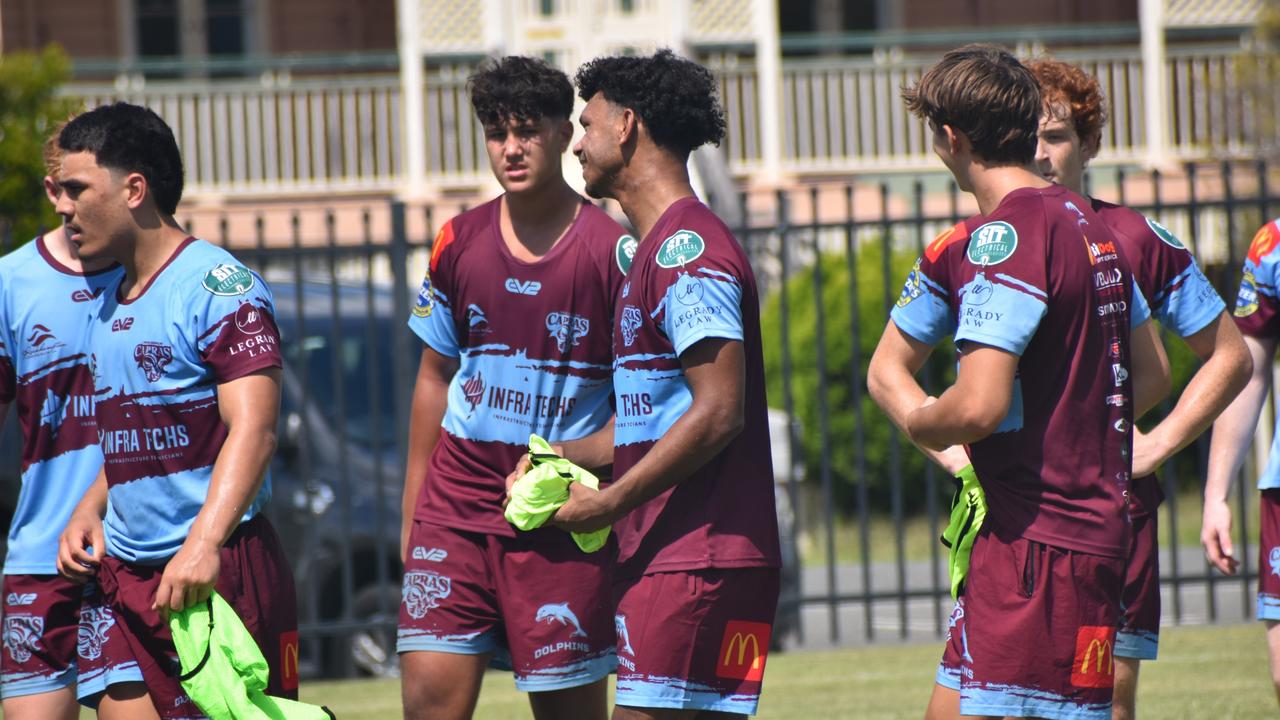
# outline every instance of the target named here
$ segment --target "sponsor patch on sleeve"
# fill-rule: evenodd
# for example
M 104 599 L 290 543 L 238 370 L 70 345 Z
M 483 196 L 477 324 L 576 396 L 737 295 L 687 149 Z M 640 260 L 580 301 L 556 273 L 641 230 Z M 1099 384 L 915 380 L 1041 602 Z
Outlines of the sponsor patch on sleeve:
M 1233 313 L 1236 317 L 1247 317 L 1258 311 L 1258 294 L 1255 275 L 1249 271 L 1244 271 L 1237 295 L 1236 303 Z
M 924 291 L 922 285 L 920 278 L 921 268 L 921 260 L 917 259 L 912 269 L 909 273 L 900 296 L 896 303 L 896 307 L 903 308 L 922 295 Z
M 624 234 L 617 239 L 615 247 L 615 259 L 618 267 L 624 275 L 628 272 L 632 264 L 635 253 L 638 247 L 638 241 L 632 236 L 628 234 Z
M 683 266 L 701 256 L 706 248 L 705 241 L 694 231 L 681 229 L 665 239 L 660 246 L 656 256 L 657 263 L 660 267 L 670 269 Z
M 1018 234 L 1011 224 L 1003 221 L 993 221 L 985 224 L 976 229 L 973 233 L 967 249 L 967 256 L 970 262 L 980 266 L 996 265 L 1006 260 L 1014 254 L 1018 243 Z
M 1250 245 L 1247 256 L 1256 265 L 1260 265 L 1262 258 L 1271 253 L 1280 242 L 1280 234 L 1275 227 L 1275 223 L 1271 222 L 1261 228 L 1254 237 Z
M 955 243 L 966 238 L 965 227 L 963 220 L 941 233 L 932 240 L 925 248 L 925 256 L 932 263 L 937 262 L 942 253 L 946 248 Z
M 256 282 L 252 273 L 245 267 L 235 264 L 224 263 L 216 266 L 207 273 L 202 282 L 202 286 L 210 293 L 220 296 L 235 296 L 242 295 L 252 290 Z
M 428 271 L 424 276 L 422 285 L 416 299 L 415 304 L 411 311 L 414 316 L 421 318 L 430 317 L 434 304 L 430 279 L 430 272 Z
M 1162 240 L 1166 244 L 1176 249 L 1185 250 L 1186 248 L 1175 235 L 1159 223 L 1149 218 L 1145 218 L 1147 224 L 1154 234 Z

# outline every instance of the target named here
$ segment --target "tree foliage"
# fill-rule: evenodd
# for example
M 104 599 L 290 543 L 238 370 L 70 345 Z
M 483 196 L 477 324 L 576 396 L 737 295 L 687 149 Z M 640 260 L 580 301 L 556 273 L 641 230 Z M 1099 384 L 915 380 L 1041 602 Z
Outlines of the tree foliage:
M 57 88 L 70 77 L 70 59 L 58 46 L 49 46 L 39 53 L 19 52 L 0 55 L 0 241 L 8 241 L 7 249 L 30 238 L 42 229 L 55 226 L 57 218 L 42 189 L 42 180 L 46 173 L 42 153 L 44 141 L 55 126 L 70 116 L 78 106 L 75 101 L 57 96 Z
M 850 514 L 856 507 L 858 476 L 858 408 L 854 405 L 855 391 L 860 395 L 863 466 L 872 509 L 889 509 L 894 472 L 891 444 L 892 424 L 866 393 L 867 364 L 887 322 L 886 300 L 895 302 L 916 255 L 914 248 L 890 250 L 889 277 L 884 276 L 884 244 L 879 239 L 860 243 L 852 258 L 855 272 L 850 273 L 850 256 L 843 252 L 823 253 L 817 263 L 799 271 L 765 299 L 762 319 L 768 397 L 771 407 L 784 410 L 788 375 L 783 372 L 784 348 L 789 350 L 790 392 L 794 404 L 800 447 L 796 455 L 803 464 L 806 482 L 818 482 L 823 462 L 822 413 L 824 397 L 829 424 L 829 448 L 835 500 L 840 511 Z M 905 509 L 923 507 L 925 459 L 905 438 L 900 436 L 898 454 Z M 936 350 L 921 376 L 923 386 L 939 391 L 954 379 L 954 356 L 949 344 Z M 820 369 L 818 351 L 820 333 L 824 352 Z M 855 341 L 859 356 L 856 368 L 853 363 Z M 821 286 L 821 314 L 815 288 Z M 788 306 L 783 314 L 783 292 Z

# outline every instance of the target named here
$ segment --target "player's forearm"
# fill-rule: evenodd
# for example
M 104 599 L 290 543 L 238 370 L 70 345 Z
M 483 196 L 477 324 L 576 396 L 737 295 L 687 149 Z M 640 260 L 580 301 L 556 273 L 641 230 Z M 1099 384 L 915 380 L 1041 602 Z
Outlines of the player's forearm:
M 629 471 L 602 492 L 600 497 L 610 508 L 609 518 L 612 522 L 689 477 L 722 451 L 742 430 L 744 421 L 741 405 L 724 398 L 706 396 L 700 403 L 696 394 L 692 405 Z
M 1236 334 L 1234 342 L 1221 342 L 1208 351 L 1205 361 L 1185 388 L 1172 412 L 1146 435 L 1162 449 L 1162 455 L 1166 459 L 1182 449 L 1207 429 L 1232 402 L 1249 382 L 1252 374 L 1252 361 L 1244 344 Z M 1227 319 L 1226 326 L 1234 333 L 1234 328 Z
M 239 423 L 228 427 L 228 434 L 214 464 L 207 498 L 192 526 L 189 540 L 220 548 L 231 535 L 258 494 L 277 444 L 274 423 Z
M 608 422 L 600 429 L 582 438 L 556 443 L 559 447 L 562 456 L 581 467 L 594 471 L 612 465 L 613 461 L 615 416 L 610 418 Z
M 1270 389 L 1268 378 L 1271 364 L 1267 362 L 1260 367 L 1255 367 L 1253 375 L 1246 386 L 1217 418 L 1213 425 L 1206 478 L 1205 501 L 1219 501 L 1228 498 L 1232 479 L 1237 476 L 1253 438 L 1260 413 Z
M 1148 320 L 1132 331 L 1131 338 L 1131 350 L 1132 388 L 1134 407 L 1134 417 L 1138 418 L 1157 405 L 1168 395 L 1172 388 L 1170 364 L 1157 332 L 1155 323 Z
M 105 467 L 99 469 L 99 471 L 94 481 L 87 489 L 85 493 L 74 508 L 73 513 L 82 513 L 91 514 L 98 518 L 105 517 L 108 500 L 108 487 L 105 472 Z
M 405 522 L 411 520 L 416 511 L 419 496 L 427 475 L 430 458 L 439 441 L 442 424 L 447 405 L 448 382 L 438 379 L 429 379 L 420 377 L 415 386 L 410 415 L 404 489 L 402 500 L 402 517 Z
M 923 404 L 927 395 L 914 377 L 929 353 L 897 343 L 891 335 L 887 340 L 883 339 L 871 359 L 868 370 L 867 382 L 869 394 L 885 413 L 896 427 L 911 439 L 906 430 L 907 418 L 911 412 Z M 913 444 L 930 459 L 952 475 L 957 472 L 968 462 L 961 449 L 955 448 L 945 451 L 934 450 L 911 440 Z M 891 321 L 886 333 L 897 332 Z M 913 354 L 903 351 L 917 350 Z M 964 462 L 957 465 L 963 457 Z

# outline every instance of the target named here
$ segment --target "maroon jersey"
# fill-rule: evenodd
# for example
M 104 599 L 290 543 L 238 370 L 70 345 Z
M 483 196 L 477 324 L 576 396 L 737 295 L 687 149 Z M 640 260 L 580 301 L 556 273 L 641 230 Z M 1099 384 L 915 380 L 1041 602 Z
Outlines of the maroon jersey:
M 1093 198 L 1092 207 L 1102 221 L 1110 228 L 1126 257 L 1130 260 L 1137 285 L 1148 302 L 1151 313 L 1167 329 L 1184 338 L 1203 329 L 1225 310 L 1225 303 L 1199 268 L 1191 252 L 1170 232 L 1160 224 L 1128 208 Z M 1153 475 L 1134 479 L 1130 495 L 1130 510 L 1133 515 L 1155 512 L 1163 497 L 1158 480 Z
M 1124 511 L 1130 471 L 1132 396 L 1129 375 L 1129 329 L 1147 318 L 1146 303 L 1134 292 L 1131 270 L 1111 231 L 1083 198 L 1060 186 L 1041 189 L 1023 188 L 1008 194 L 990 216 L 967 219 L 931 242 L 910 277 L 892 317 L 898 327 L 920 341 L 935 344 L 952 328 L 959 346 L 969 341 L 999 348 L 1020 356 L 1009 413 L 993 434 L 967 448 L 988 497 L 987 524 L 995 531 L 1077 551 L 1124 558 L 1127 548 L 1128 515 Z
M 663 571 L 779 565 L 779 552 L 765 395 L 757 290 L 749 260 L 727 227 L 693 196 L 672 203 L 641 243 L 618 299 L 614 337 L 616 414 L 614 476 L 623 477 L 691 406 L 692 396 L 679 355 L 702 339 L 719 338 L 742 341 L 746 359 L 744 427 L 728 446 L 689 477 L 639 507 L 615 524 L 620 546 L 618 575 L 624 577 Z
M 499 230 L 500 198 L 450 219 L 436 236 L 429 268 L 408 326 L 436 352 L 459 359 L 459 369 L 451 381 L 441 437 L 432 455 L 415 519 L 459 529 L 513 536 L 514 530 L 503 518 L 501 502 L 505 495 L 505 479 L 527 448 L 531 432 L 552 442 L 579 439 L 603 427 L 611 416 L 611 324 L 614 299 L 635 241 L 605 213 L 584 200 L 577 218 L 552 250 L 537 262 L 524 262 L 512 256 Z

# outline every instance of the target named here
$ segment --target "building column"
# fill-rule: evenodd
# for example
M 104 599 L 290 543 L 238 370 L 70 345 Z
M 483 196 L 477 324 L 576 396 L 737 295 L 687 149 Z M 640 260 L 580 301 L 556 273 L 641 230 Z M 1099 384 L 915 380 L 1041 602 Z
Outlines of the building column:
M 756 62 L 759 93 L 758 101 L 761 141 L 761 181 L 768 186 L 777 186 L 781 180 L 782 148 L 781 103 L 781 58 L 777 0 L 753 0 L 754 29 L 756 44 Z
M 420 0 L 397 0 L 398 47 L 400 71 L 404 181 L 400 196 L 404 200 L 420 200 L 427 195 L 425 133 L 425 98 L 420 7 Z
M 1165 46 L 1164 8 L 1166 0 L 1140 0 L 1139 11 L 1140 16 L 1146 146 L 1146 165 L 1153 168 L 1165 166 L 1171 158 L 1168 130 L 1169 100 Z

